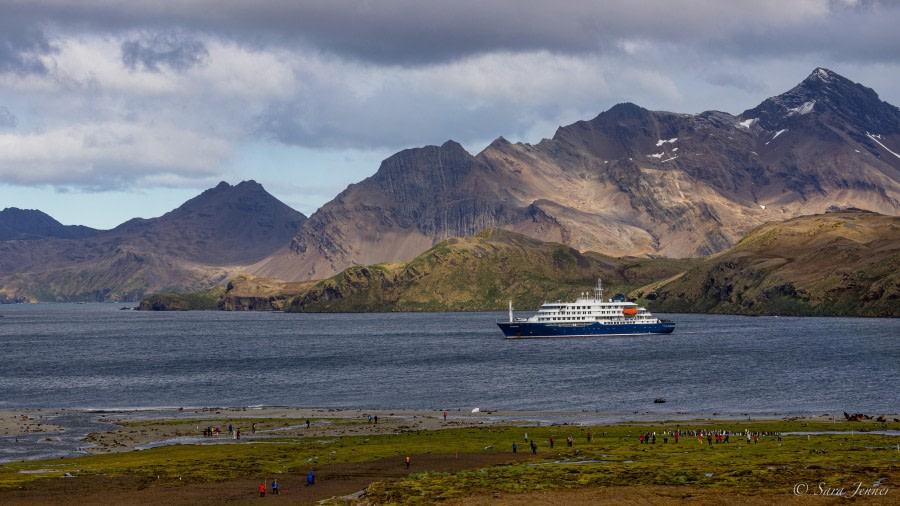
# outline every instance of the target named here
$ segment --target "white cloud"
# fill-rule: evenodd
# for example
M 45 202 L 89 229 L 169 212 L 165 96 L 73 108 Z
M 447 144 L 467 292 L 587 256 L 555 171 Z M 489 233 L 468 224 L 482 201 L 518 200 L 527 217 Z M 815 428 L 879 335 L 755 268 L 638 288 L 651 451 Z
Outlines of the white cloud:
M 149 182 L 159 181 L 160 175 L 171 180 L 207 180 L 216 173 L 220 162 L 231 154 L 228 144 L 217 139 L 204 137 L 195 132 L 179 130 L 176 126 L 166 125 L 158 129 L 149 129 L 142 125 L 115 123 L 101 123 L 57 128 L 38 133 L 23 134 L 15 133 L 0 134 L 0 176 L 6 183 L 31 184 L 52 184 L 101 188 L 115 188 L 145 185 Z
M 74 4 L 66 0 L 19 1 L 0 18 L 0 46 L 7 42 L 12 54 L 0 56 L 0 106 L 10 112 L 0 133 L 0 177 L 23 184 L 102 185 L 185 185 L 235 171 L 242 150 L 262 140 L 314 150 L 371 149 L 387 152 L 454 138 L 467 146 L 482 146 L 497 136 L 533 142 L 552 135 L 557 126 L 592 117 L 616 103 L 629 101 L 650 109 L 692 113 L 714 108 L 737 113 L 795 85 L 816 66 L 825 66 L 872 87 L 890 101 L 900 103 L 895 84 L 900 76 L 899 31 L 883 29 L 900 21 L 896 4 L 837 0 L 758 1 L 668 0 L 548 3 L 542 0 L 446 1 L 383 0 L 379 2 L 192 0 L 184 2 L 89 0 Z M 6 66 L 37 62 L 45 72 L 5 70 Z M 328 174 L 348 167 L 315 173 L 315 185 L 331 188 Z M 28 34 L 37 33 L 20 44 L 12 34 Z M 270 164 L 291 165 L 287 156 Z

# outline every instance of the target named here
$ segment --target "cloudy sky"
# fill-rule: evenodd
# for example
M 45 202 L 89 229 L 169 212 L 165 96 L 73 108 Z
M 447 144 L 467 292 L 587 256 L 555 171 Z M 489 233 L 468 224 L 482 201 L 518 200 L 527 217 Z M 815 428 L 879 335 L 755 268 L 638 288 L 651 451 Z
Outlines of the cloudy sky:
M 826 67 L 876 90 L 883 100 L 900 106 L 900 2 L 893 0 L 571 0 L 564 2 L 527 0 L 0 0 L 0 207 L 40 208 L 64 223 L 110 228 L 132 217 L 157 217 L 220 181 L 257 180 L 283 202 L 309 215 L 348 185 L 374 174 L 381 160 L 400 149 L 457 140 L 474 154 L 498 136 L 531 143 L 552 135 L 558 126 L 593 117 L 616 103 L 630 101 L 650 109 L 692 113 L 715 109 L 736 114 L 796 85 L 816 67 Z

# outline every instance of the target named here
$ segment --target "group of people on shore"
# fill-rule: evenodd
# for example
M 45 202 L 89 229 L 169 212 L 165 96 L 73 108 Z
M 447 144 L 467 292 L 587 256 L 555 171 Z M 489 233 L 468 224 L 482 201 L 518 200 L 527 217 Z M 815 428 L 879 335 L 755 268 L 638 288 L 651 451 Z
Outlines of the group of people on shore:
M 678 444 L 683 437 L 697 437 L 699 444 L 706 442 L 709 446 L 716 444 L 728 444 L 733 437 L 746 438 L 746 442 L 756 444 L 765 437 L 777 437 L 777 441 L 782 441 L 782 433 L 765 431 L 755 432 L 747 430 L 739 432 L 724 430 L 708 430 L 700 429 L 688 430 L 677 429 L 659 432 L 659 436 L 665 445 L 669 443 L 669 439 L 673 439 L 674 443 Z M 638 434 L 639 444 L 657 444 L 657 432 L 642 432 Z M 537 444 L 533 439 L 529 441 L 528 433 L 524 434 L 525 443 L 529 444 L 533 454 L 537 454 Z M 574 436 L 566 436 L 566 447 L 573 447 L 575 440 Z M 552 434 L 549 438 L 549 448 L 555 448 L 556 437 Z M 512 445 L 512 453 L 517 453 L 519 446 L 515 441 Z M 586 437 L 588 443 L 593 442 L 593 433 L 588 433 Z
M 280 495 L 280 491 L 277 480 L 273 478 L 271 484 L 271 495 Z M 314 471 L 311 470 L 307 476 L 307 480 L 306 485 L 310 486 L 314 485 L 315 481 L 315 476 Z M 264 497 L 266 493 L 266 482 L 264 481 L 258 486 L 259 497 Z
M 745 437 L 748 444 L 752 443 L 757 444 L 762 437 L 767 436 L 777 437 L 779 443 L 782 439 L 781 433 L 764 431 L 762 432 L 754 432 L 747 430 L 740 432 L 736 432 L 725 430 L 705 430 L 701 429 L 689 430 L 677 430 L 663 431 L 661 434 L 664 444 L 669 442 L 669 437 L 673 438 L 675 443 L 679 443 L 680 438 L 685 436 L 692 437 L 697 437 L 699 443 L 703 445 L 704 439 L 709 447 L 714 444 L 725 444 L 729 443 L 731 437 Z M 656 444 L 657 432 L 640 432 L 639 437 L 640 444 Z
M 218 437 L 221 432 L 219 427 L 208 426 L 204 429 L 203 434 L 204 437 Z M 231 423 L 228 427 L 228 432 L 231 437 L 236 440 L 240 439 L 241 435 L 240 429 L 235 429 Z M 254 425 L 254 433 L 255 431 L 255 423 Z
M 537 443 L 533 438 L 530 442 L 526 431 L 524 435 L 524 439 L 526 443 L 529 443 L 532 454 L 537 454 Z M 571 435 L 566 437 L 566 441 L 567 447 L 574 447 L 575 438 Z M 555 436 L 551 435 L 549 438 L 549 444 L 550 448 L 554 448 L 555 444 Z M 587 442 L 589 443 L 593 442 L 593 434 L 589 432 L 586 436 Z M 517 453 L 518 447 L 517 443 L 513 441 L 512 447 L 513 453 Z
M 219 427 L 207 426 L 203 431 L 203 437 L 216 437 L 220 435 L 221 431 Z M 228 429 L 228 433 L 234 440 L 240 439 L 242 434 L 240 428 L 236 428 L 229 422 Z M 254 421 L 251 425 L 251 433 L 256 435 L 256 424 Z M 308 418 L 304 421 L 308 430 L 311 426 L 311 422 Z M 376 419 L 377 424 L 377 416 Z

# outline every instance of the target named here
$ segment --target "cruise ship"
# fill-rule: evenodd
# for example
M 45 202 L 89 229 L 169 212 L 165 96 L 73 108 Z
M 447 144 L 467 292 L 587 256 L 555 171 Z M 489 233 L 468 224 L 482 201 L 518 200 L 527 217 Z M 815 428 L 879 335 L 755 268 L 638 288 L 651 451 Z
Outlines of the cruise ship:
M 644 308 L 625 300 L 624 296 L 618 295 L 608 300 L 603 300 L 603 291 L 602 282 L 599 278 L 593 294 L 584 293 L 574 302 L 547 302 L 542 305 L 537 314 L 528 318 L 514 318 L 511 301 L 508 321 L 497 321 L 498 325 L 506 337 L 511 339 L 522 338 L 584 337 L 645 335 L 656 334 L 668 334 L 674 331 L 675 323 L 657 318 Z

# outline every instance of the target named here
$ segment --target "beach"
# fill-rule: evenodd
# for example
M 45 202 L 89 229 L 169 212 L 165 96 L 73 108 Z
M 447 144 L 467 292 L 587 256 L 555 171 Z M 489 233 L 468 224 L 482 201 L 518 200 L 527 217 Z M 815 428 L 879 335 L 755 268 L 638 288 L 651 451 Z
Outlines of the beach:
M 81 449 L 90 454 L 107 454 L 174 444 L 223 444 L 237 440 L 236 433 L 241 431 L 241 442 L 262 441 L 269 438 L 357 436 L 396 434 L 409 432 L 495 425 L 530 427 L 596 425 L 602 423 L 641 423 L 686 420 L 732 420 L 735 416 L 679 413 L 661 417 L 659 413 L 617 413 L 573 411 L 453 410 L 409 410 L 302 408 L 280 407 L 205 407 L 199 408 L 138 409 L 132 410 L 0 410 L 0 433 L 4 436 L 46 435 L 50 437 L 66 430 L 53 422 L 53 418 L 65 415 L 86 415 L 102 423 L 119 425 L 112 429 L 90 433 Z M 788 416 L 788 419 L 827 422 L 837 420 L 833 415 Z M 213 428 L 211 436 L 203 436 L 206 428 Z M 775 420 L 775 417 L 760 417 L 755 420 Z M 230 424 L 234 432 L 227 431 Z
M 12 410 L 8 411 L 0 411 L 0 436 L 17 436 L 31 434 L 55 434 L 63 431 L 63 428 L 50 422 L 51 418 L 65 412 L 65 410 L 48 411 L 36 410 Z
M 264 500 L 313 505 L 326 498 L 337 504 L 378 504 L 393 496 L 400 503 L 430 503 L 425 496 L 449 504 L 732 504 L 767 504 L 775 500 L 792 504 L 817 504 L 825 498 L 812 494 L 802 497 L 790 491 L 792 480 L 809 479 L 828 481 L 832 475 L 851 476 L 895 495 L 897 483 L 897 436 L 880 434 L 900 431 L 891 414 L 887 424 L 850 422 L 827 415 L 741 420 L 684 414 L 685 419 L 653 420 L 654 414 L 479 410 L 385 410 L 272 407 L 209 407 L 129 410 L 13 410 L 0 412 L 0 432 L 7 438 L 36 438 L 50 442 L 68 430 L 53 420 L 90 418 L 105 427 L 84 436 L 77 456 L 9 463 L 0 467 L 0 502 L 7 504 L 75 504 L 98 503 L 135 504 L 246 504 L 262 500 L 255 492 L 262 482 L 269 492 Z M 709 444 L 692 436 L 697 431 L 731 431 L 734 444 Z M 759 469 L 776 480 L 756 491 Z M 864 498 L 870 504 L 891 504 L 892 494 Z M 760 434 L 760 442 L 743 444 L 744 433 Z M 784 431 L 809 430 L 811 435 L 779 436 Z M 271 479 L 278 479 L 282 493 L 271 495 Z M 676 431 L 692 435 L 679 442 L 668 437 Z M 653 444 L 638 440 L 638 435 L 653 432 Z M 315 485 L 305 485 L 309 472 L 316 472 Z M 403 465 L 404 456 L 412 456 L 410 469 Z M 622 416 L 618 422 L 596 422 Z M 787 468 L 795 477 L 784 477 Z

